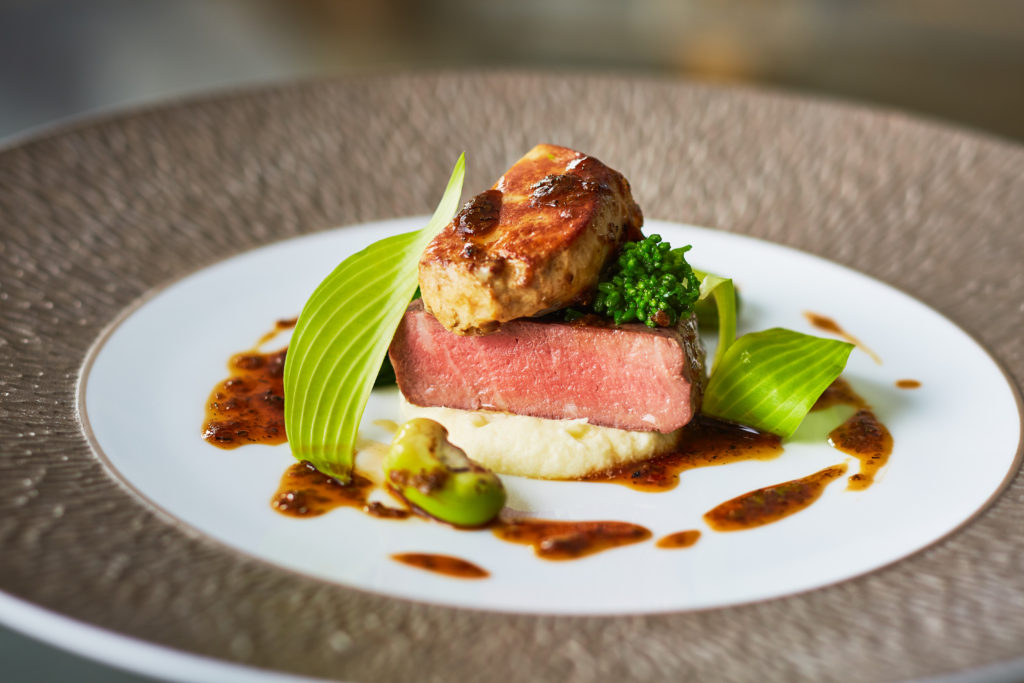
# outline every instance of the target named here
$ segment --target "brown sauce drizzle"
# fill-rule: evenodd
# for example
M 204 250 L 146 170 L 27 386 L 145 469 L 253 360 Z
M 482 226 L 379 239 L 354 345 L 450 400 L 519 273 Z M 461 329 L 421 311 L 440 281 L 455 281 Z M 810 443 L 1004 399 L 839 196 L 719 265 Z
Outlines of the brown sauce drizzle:
M 702 533 L 698 530 L 684 530 L 667 535 L 659 539 L 656 543 L 657 548 L 670 549 L 677 549 L 690 547 L 696 544 Z
M 895 386 L 898 388 L 907 390 L 920 388 L 921 382 L 917 380 L 911 379 L 900 379 L 895 382 Z
M 248 443 L 279 444 L 285 442 L 283 373 L 286 349 L 267 354 L 251 352 L 237 354 L 229 360 L 230 377 L 217 385 L 209 397 L 203 429 L 203 439 L 219 448 L 231 449 Z
M 648 539 L 653 535 L 647 528 L 631 523 L 615 521 L 559 521 L 536 519 L 499 520 L 493 527 L 493 534 L 504 541 L 532 546 L 537 557 L 549 560 L 572 560 L 617 547 L 638 543 Z
M 297 323 L 298 318 L 293 318 L 289 319 L 281 319 L 276 322 L 274 328 L 263 335 L 257 343 L 257 348 L 270 341 L 283 331 L 294 328 Z
M 482 579 L 490 576 L 488 571 L 468 561 L 455 557 L 445 555 L 422 553 L 398 553 L 391 555 L 391 558 L 399 562 L 416 568 L 457 578 L 470 579 Z
M 887 463 L 893 447 L 893 440 L 890 433 L 873 412 L 869 404 L 842 378 L 837 378 L 819 398 L 812 410 L 820 410 L 837 405 L 846 405 L 854 408 L 856 412 L 839 426 L 829 433 L 829 443 L 835 448 L 858 459 L 860 463 L 860 470 L 849 478 L 848 488 L 852 490 L 864 490 L 873 483 L 875 474 Z
M 475 236 L 483 236 L 493 230 L 499 223 L 503 197 L 503 193 L 495 189 L 489 189 L 477 195 L 464 205 L 453 221 L 455 232 L 465 239 Z
M 345 484 L 320 472 L 309 462 L 297 462 L 289 467 L 283 475 L 278 489 L 271 501 L 271 506 L 280 513 L 302 518 L 322 515 L 338 507 L 353 507 L 378 518 L 403 519 L 409 517 L 410 511 L 388 507 L 377 502 L 368 502 L 368 497 L 375 487 L 371 481 L 353 472 L 351 483 Z
M 816 313 L 805 311 L 804 316 L 813 326 L 820 330 L 837 335 L 855 346 L 859 348 L 872 358 L 877 364 L 882 365 L 881 359 L 877 354 L 858 339 L 847 332 L 833 319 Z
M 530 201 L 533 206 L 559 207 L 572 205 L 589 198 L 591 193 L 600 191 L 607 192 L 608 188 L 589 178 L 584 178 L 571 172 L 564 174 L 551 174 L 536 183 L 531 189 Z
M 827 468 L 806 477 L 755 490 L 732 499 L 717 506 L 704 515 L 705 520 L 711 528 L 717 531 L 732 531 L 754 528 L 775 522 L 806 508 L 817 500 L 830 482 L 843 475 L 848 468 L 844 463 Z
M 202 437 L 208 442 L 223 449 L 232 449 L 248 443 L 279 444 L 285 443 L 283 375 L 286 349 L 270 353 L 260 353 L 257 348 L 271 340 L 282 331 L 294 327 L 298 319 L 277 320 L 273 330 L 263 335 L 253 349 L 232 356 L 228 364 L 230 375 L 213 389 L 207 403 Z
M 864 490 L 871 485 L 878 470 L 886 464 L 892 451 L 893 438 L 887 429 L 870 410 L 859 410 L 829 434 L 829 443 L 839 450 L 855 457 L 860 461 L 860 468 L 858 473 L 849 478 L 848 488 L 852 490 Z
M 783 450 L 779 437 L 772 434 L 760 432 L 747 427 L 698 415 L 685 429 L 681 442 L 676 451 L 644 461 L 589 475 L 585 480 L 617 483 L 636 489 L 651 492 L 665 491 L 675 488 L 678 484 L 680 474 L 686 470 L 747 460 L 768 460 L 777 457 Z

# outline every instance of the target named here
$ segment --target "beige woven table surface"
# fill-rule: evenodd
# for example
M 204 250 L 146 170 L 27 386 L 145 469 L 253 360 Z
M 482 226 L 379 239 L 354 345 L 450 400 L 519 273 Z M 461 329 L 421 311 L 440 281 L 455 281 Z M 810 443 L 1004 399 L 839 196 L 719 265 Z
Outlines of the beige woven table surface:
M 74 619 L 177 649 L 268 669 L 358 681 L 541 680 L 899 680 L 971 669 L 1024 656 L 1024 482 L 1019 475 L 975 521 L 926 550 L 884 569 L 821 590 L 751 605 L 699 612 L 619 617 L 547 617 L 460 610 L 390 599 L 299 576 L 236 553 L 164 517 L 113 478 L 88 446 L 75 412 L 76 379 L 87 350 L 108 324 L 138 298 L 209 264 L 258 245 L 330 227 L 429 212 L 458 150 L 471 159 L 466 188 L 485 187 L 536 141 L 551 141 L 591 153 L 627 175 L 647 216 L 748 234 L 798 248 L 865 272 L 913 295 L 957 322 L 993 353 L 1017 387 L 1024 379 L 1024 151 L 1013 144 L 892 113 L 747 89 L 632 77 L 496 73 L 429 73 L 367 76 L 307 82 L 174 104 L 56 131 L 0 152 L 0 590 Z

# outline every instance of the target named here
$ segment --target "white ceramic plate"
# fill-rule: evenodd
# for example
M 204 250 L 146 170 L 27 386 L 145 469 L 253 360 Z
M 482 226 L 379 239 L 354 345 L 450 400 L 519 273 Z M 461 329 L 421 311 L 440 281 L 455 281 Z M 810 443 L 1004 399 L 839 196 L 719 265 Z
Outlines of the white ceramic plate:
M 846 491 L 844 479 L 831 484 L 817 504 L 775 524 L 741 532 L 713 533 L 701 516 L 720 502 L 757 488 L 807 475 L 843 461 L 856 473 L 857 462 L 825 444 L 822 431 L 801 429 L 780 458 L 687 471 L 677 489 L 662 493 L 639 493 L 614 484 L 536 481 L 504 476 L 511 506 L 541 518 L 622 520 L 645 525 L 658 536 L 685 529 L 702 529 L 703 537 L 693 548 L 663 551 L 650 542 L 608 551 L 578 561 L 549 562 L 536 558 L 527 547 L 499 541 L 489 531 L 465 532 L 417 519 L 402 522 L 374 519 L 346 507 L 314 519 L 292 519 L 273 512 L 268 503 L 291 459 L 288 446 L 249 445 L 229 452 L 209 446 L 200 436 L 205 401 L 214 385 L 226 376 L 226 359 L 250 346 L 279 319 L 296 316 L 312 289 L 342 259 L 378 237 L 420 227 L 425 219 L 402 219 L 334 230 L 264 247 L 192 275 L 156 295 L 119 322 L 94 351 L 83 374 L 80 407 L 96 448 L 120 477 L 154 505 L 226 545 L 284 567 L 352 587 L 410 599 L 468 608 L 555 614 L 612 614 L 712 608 L 781 596 L 844 580 L 904 558 L 956 529 L 990 501 L 1014 469 L 1021 427 L 1011 387 L 989 355 L 955 325 L 919 302 L 879 282 L 816 257 L 751 238 L 689 226 L 649 221 L 645 233 L 658 232 L 675 245 L 693 243 L 690 260 L 695 266 L 733 277 L 744 296 L 740 333 L 777 326 L 815 333 L 803 314 L 806 310 L 832 317 L 880 356 L 881 364 L 855 349 L 844 375 L 891 430 L 895 444 L 890 463 L 867 491 Z M 395 552 L 443 553 L 469 560 L 492 572 L 487 580 L 466 581 L 420 571 L 388 559 Z M 363 436 L 385 442 L 390 435 L 370 423 L 377 418 L 397 419 L 397 393 L 393 390 L 374 393 L 364 420 Z M 895 388 L 896 380 L 917 379 L 922 387 L 911 391 Z

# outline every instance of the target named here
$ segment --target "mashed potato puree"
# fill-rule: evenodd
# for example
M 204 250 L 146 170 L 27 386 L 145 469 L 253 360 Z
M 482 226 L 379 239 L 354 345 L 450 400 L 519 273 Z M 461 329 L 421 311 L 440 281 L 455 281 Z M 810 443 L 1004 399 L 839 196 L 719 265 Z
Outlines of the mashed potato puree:
M 583 420 L 553 420 L 489 411 L 467 411 L 449 408 L 415 406 L 400 396 L 402 420 L 420 417 L 434 420 L 447 428 L 450 441 L 464 450 L 470 458 L 497 473 L 547 479 L 573 479 L 616 466 L 639 461 L 673 449 L 678 442 L 681 430 L 666 434 L 654 432 L 637 432 L 591 425 Z

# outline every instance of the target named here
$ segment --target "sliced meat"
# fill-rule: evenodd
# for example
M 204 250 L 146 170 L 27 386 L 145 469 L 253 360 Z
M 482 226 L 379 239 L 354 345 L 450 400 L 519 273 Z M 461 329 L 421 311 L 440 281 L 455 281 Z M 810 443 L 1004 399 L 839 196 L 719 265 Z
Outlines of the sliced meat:
M 696 324 L 692 318 L 675 329 L 652 329 L 640 324 L 619 326 L 518 320 L 502 325 L 498 331 L 484 336 L 462 336 L 450 333 L 417 300 L 409 307 L 391 345 L 389 353 L 402 394 L 413 404 L 470 410 L 487 409 L 551 419 L 585 419 L 592 424 L 636 431 L 670 432 L 688 423 L 698 409 L 704 382 L 704 351 L 696 334 Z
M 624 176 L 593 158 L 563 147 L 539 144 L 505 173 L 492 188 L 476 196 L 425 249 L 419 264 L 419 281 L 425 305 L 446 328 L 459 334 L 486 334 L 511 319 L 534 316 L 569 306 L 592 296 L 602 268 L 624 239 L 639 239 L 643 218 Z

